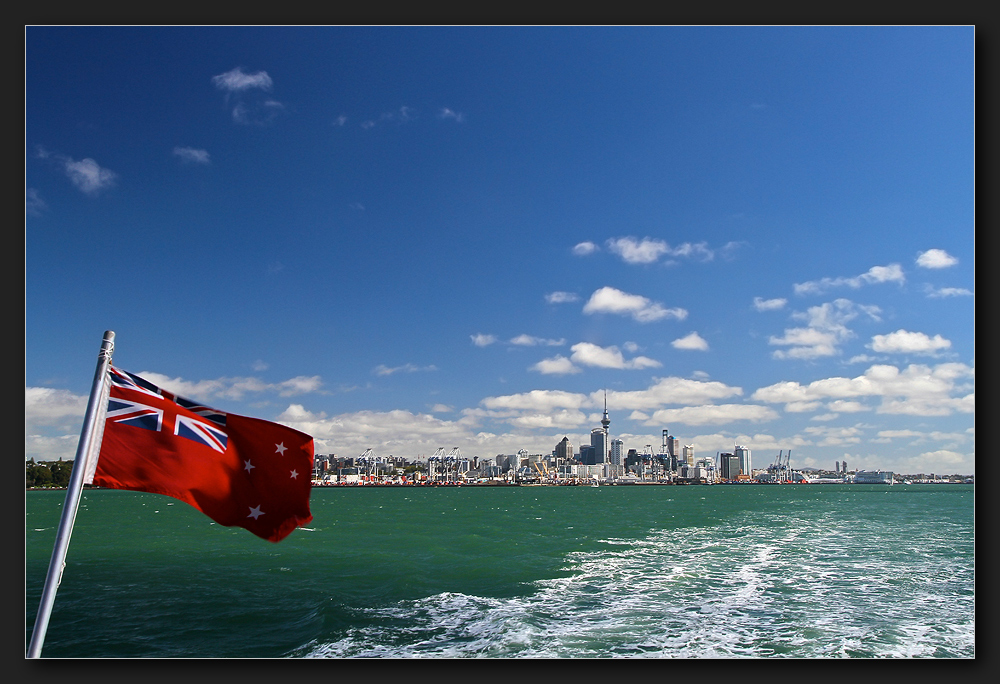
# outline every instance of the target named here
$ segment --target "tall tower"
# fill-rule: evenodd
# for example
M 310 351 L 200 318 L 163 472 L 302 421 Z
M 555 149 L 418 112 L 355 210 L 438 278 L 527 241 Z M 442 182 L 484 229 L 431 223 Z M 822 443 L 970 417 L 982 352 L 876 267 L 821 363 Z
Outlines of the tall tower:
M 607 393 L 605 389 L 604 394 L 604 413 L 601 421 L 603 434 L 603 441 L 602 450 L 599 456 L 599 462 L 605 463 L 604 471 L 606 477 L 611 477 L 612 473 L 611 470 L 610 455 L 609 451 L 610 447 L 609 426 L 611 421 L 608 414 L 607 405 Z M 594 440 L 594 436 L 592 434 L 592 444 Z

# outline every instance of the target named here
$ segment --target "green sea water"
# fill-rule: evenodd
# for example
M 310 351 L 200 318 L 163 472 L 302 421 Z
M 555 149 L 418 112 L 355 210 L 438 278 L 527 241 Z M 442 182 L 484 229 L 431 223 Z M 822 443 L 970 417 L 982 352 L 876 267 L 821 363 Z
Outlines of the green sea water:
M 240 529 L 221 527 L 188 505 L 158 495 L 110 490 L 85 490 L 42 655 L 46 658 L 263 658 L 306 657 L 765 658 L 975 657 L 975 485 L 476 487 L 385 487 L 315 488 L 310 499 L 314 521 L 275 545 Z M 27 649 L 65 494 L 60 491 L 30 491 L 25 493 L 25 601 Z

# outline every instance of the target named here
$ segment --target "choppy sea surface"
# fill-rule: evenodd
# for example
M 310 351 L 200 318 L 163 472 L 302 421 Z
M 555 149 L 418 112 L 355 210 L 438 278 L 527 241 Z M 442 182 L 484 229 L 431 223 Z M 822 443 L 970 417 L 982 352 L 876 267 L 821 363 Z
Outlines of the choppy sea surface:
M 312 523 L 274 545 L 238 528 L 223 528 L 187 505 L 159 495 L 109 490 L 85 490 L 41 657 L 51 658 L 975 658 L 975 492 L 974 485 L 721 485 L 701 486 L 315 488 L 311 497 Z M 25 649 L 29 642 L 65 494 L 61 491 L 30 491 L 25 493 Z

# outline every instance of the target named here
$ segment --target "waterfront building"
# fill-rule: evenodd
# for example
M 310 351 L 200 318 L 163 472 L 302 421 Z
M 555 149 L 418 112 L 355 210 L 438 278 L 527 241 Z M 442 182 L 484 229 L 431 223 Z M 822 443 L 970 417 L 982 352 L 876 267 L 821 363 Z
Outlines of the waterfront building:
M 727 480 L 736 480 L 738 476 L 741 472 L 740 467 L 740 458 L 734 454 L 730 453 L 721 453 L 719 468 L 721 478 Z
M 557 459 L 562 459 L 565 461 L 573 459 L 573 452 L 574 448 L 568 439 L 568 437 L 564 437 L 555 447 L 555 455 Z
M 694 445 L 685 445 L 682 450 L 683 463 L 687 465 L 694 465 L 694 461 L 695 457 L 694 452 Z
M 610 463 L 615 466 L 621 466 L 623 462 L 623 455 L 624 445 L 622 439 L 615 439 L 611 441 Z
M 734 448 L 734 455 L 739 458 L 740 472 L 748 476 L 752 474 L 752 468 L 751 453 L 750 449 L 742 445 L 736 445 Z
M 587 465 L 593 465 L 597 463 L 595 449 L 593 445 L 587 445 L 585 444 L 580 446 L 578 457 L 578 461 L 582 464 Z
M 609 452 L 608 433 L 604 427 L 591 429 L 591 445 L 594 451 L 595 464 L 603 464 L 607 462 Z

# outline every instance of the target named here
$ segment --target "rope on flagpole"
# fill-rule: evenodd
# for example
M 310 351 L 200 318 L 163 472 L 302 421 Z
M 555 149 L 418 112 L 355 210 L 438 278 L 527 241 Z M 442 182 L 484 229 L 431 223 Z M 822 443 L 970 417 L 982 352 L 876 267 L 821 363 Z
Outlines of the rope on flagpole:
M 106 331 L 104 335 L 75 459 L 58 529 L 27 656 L 32 659 L 40 657 L 52 609 L 65 565 L 65 560 L 87 472 L 99 453 L 107 404 L 107 376 L 114 349 L 114 331 Z

